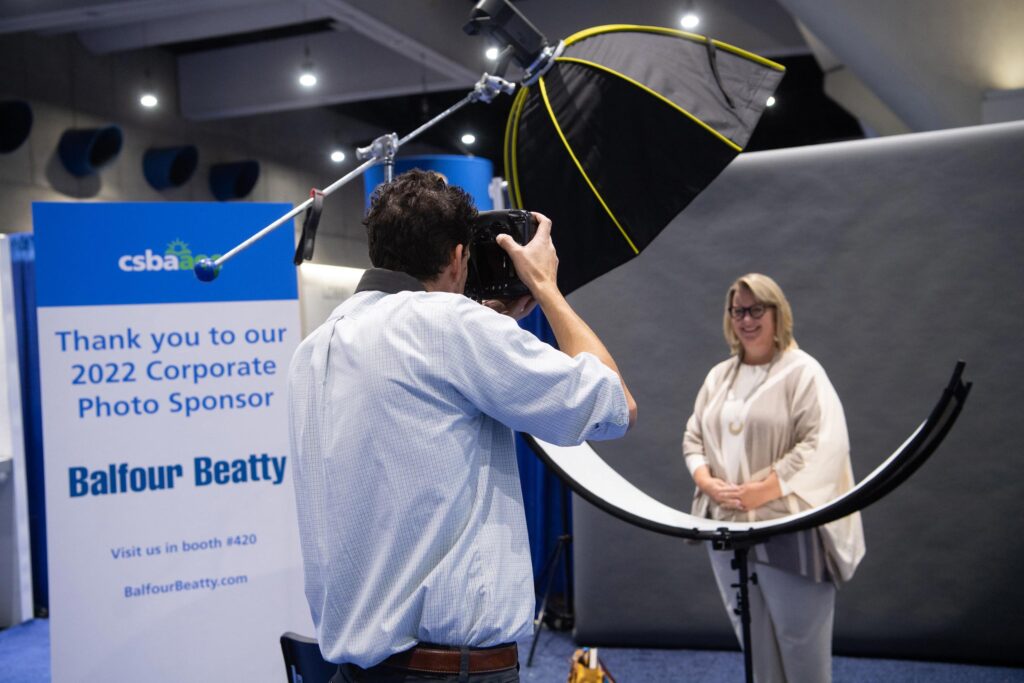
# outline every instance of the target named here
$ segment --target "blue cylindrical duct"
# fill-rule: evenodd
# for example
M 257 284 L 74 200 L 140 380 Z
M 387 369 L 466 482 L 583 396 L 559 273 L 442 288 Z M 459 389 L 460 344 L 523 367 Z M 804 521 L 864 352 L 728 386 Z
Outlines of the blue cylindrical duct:
M 251 192 L 259 177 L 259 162 L 254 160 L 243 161 L 218 164 L 211 166 L 209 180 L 210 189 L 215 198 L 222 201 L 243 198 Z
M 31 107 L 27 102 L 19 100 L 0 101 L 0 153 L 6 153 L 13 152 L 27 139 L 32 127 L 33 117 Z
M 59 143 L 58 152 L 64 166 L 72 175 L 80 177 L 90 175 L 116 158 L 122 148 L 123 136 L 121 128 L 115 125 L 109 125 L 101 128 L 89 129 L 69 129 L 64 132 Z
M 143 172 L 148 183 L 156 190 L 179 187 L 187 182 L 195 172 L 198 162 L 198 151 L 196 146 L 192 145 L 148 149 L 143 155 Z
M 422 155 L 418 156 L 401 157 L 395 160 L 394 175 L 416 168 L 435 171 L 445 176 L 450 184 L 461 187 L 472 197 L 479 211 L 493 210 L 493 201 L 487 191 L 493 176 L 493 163 L 485 158 L 454 155 Z M 367 208 L 372 191 L 384 180 L 384 165 L 376 165 L 367 170 L 364 175 L 364 188 Z

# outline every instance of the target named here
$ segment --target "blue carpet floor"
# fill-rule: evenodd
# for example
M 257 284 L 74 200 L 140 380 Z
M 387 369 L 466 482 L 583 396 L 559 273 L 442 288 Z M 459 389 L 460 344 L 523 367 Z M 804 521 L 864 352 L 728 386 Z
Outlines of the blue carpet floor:
M 619 683 L 740 683 L 744 681 L 743 659 L 739 652 L 610 648 L 599 648 L 600 659 Z M 838 657 L 833 657 L 833 683 L 1005 683 L 1024 682 L 1024 669 L 970 665 Z M 525 668 L 526 652 L 520 654 L 524 665 L 521 672 L 521 680 L 542 683 L 565 682 L 569 667 L 569 658 L 576 647 L 567 633 L 541 632 L 533 667 Z
M 37 619 L 0 632 L 0 680 L 4 683 L 49 683 L 50 677 L 49 621 L 44 619 Z
M 599 652 L 602 660 L 619 683 L 739 683 L 743 681 L 743 665 L 741 655 L 735 652 L 601 648 Z M 1024 669 L 970 665 L 836 657 L 833 661 L 834 683 L 1024 683 Z M 0 632 L 0 683 L 50 683 L 49 646 L 49 624 L 47 620 L 36 620 Z M 532 668 L 525 666 L 528 649 L 521 651 L 521 680 L 525 682 L 560 683 L 566 680 L 569 668 L 569 659 L 576 646 L 567 633 L 544 631 L 540 636 Z M 280 676 L 266 683 L 286 683 L 283 663 Z

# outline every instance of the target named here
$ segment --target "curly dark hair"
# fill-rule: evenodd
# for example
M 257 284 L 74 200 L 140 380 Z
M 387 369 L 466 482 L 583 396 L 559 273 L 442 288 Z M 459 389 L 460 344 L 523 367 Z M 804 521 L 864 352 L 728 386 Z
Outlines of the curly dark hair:
M 468 246 L 471 226 L 478 213 L 471 197 L 461 188 L 450 185 L 436 172 L 413 169 L 395 177 L 391 182 L 380 185 L 372 194 L 370 208 L 363 222 L 367 230 L 370 260 L 375 267 L 404 272 L 422 281 L 430 280 L 437 276 L 449 262 L 452 250 L 459 244 Z

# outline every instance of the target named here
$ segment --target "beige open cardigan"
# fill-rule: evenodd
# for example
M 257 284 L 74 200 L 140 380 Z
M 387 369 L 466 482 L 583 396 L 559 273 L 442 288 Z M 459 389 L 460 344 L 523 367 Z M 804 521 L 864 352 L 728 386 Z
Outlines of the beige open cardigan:
M 746 399 L 744 424 L 747 459 L 741 466 L 739 483 L 764 479 L 773 469 L 791 493 L 752 511 L 744 512 L 722 509 L 698 489 L 694 493 L 692 515 L 728 521 L 749 521 L 774 519 L 823 505 L 851 489 L 854 483 L 849 454 L 849 440 L 842 405 L 823 368 L 813 357 L 797 348 L 782 353 L 777 357 L 765 381 Z M 683 455 L 700 454 L 707 459 L 712 476 L 724 478 L 720 413 L 730 382 L 739 362 L 736 356 L 712 367 L 697 397 L 693 414 L 688 420 L 682 446 Z M 829 570 L 837 584 L 849 581 L 866 551 L 860 513 L 855 513 L 820 527 Z

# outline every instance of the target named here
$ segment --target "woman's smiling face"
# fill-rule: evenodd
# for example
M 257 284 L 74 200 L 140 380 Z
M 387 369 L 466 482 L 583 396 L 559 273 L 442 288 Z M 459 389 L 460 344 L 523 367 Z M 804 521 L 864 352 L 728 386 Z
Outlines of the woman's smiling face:
M 731 318 L 732 327 L 743 348 L 743 362 L 750 364 L 761 364 L 769 362 L 774 355 L 775 319 L 774 307 L 758 302 L 748 288 L 740 286 L 734 294 L 731 306 L 734 312 L 742 313 L 738 320 L 734 313 Z M 756 319 L 750 309 L 758 310 L 758 306 L 764 306 L 762 316 Z

